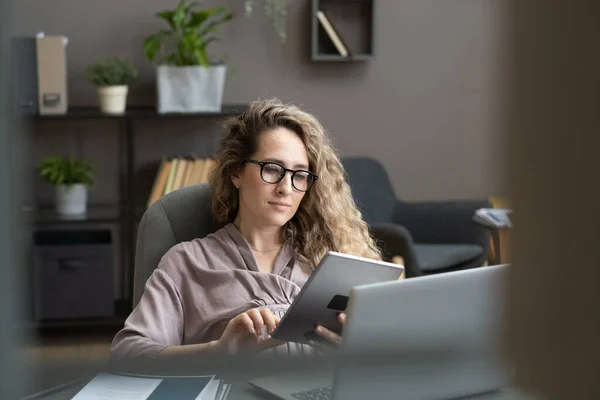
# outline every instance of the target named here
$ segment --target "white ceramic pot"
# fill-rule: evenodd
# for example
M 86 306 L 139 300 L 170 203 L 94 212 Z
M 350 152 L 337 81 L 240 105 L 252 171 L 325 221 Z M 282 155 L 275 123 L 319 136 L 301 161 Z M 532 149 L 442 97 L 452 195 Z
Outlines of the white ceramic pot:
M 86 184 L 73 184 L 71 185 L 60 185 L 56 186 L 55 192 L 56 210 L 59 214 L 67 216 L 80 215 L 85 214 L 87 210 L 87 196 L 88 190 Z
M 117 86 L 97 87 L 97 91 L 99 98 L 101 112 L 109 114 L 120 114 L 125 112 L 126 106 L 126 100 L 128 92 L 128 86 L 126 85 Z
M 157 66 L 157 94 L 158 100 L 157 109 L 158 113 L 167 113 L 171 112 L 182 113 L 209 112 L 221 112 L 223 94 L 227 71 L 226 65 L 216 65 L 207 67 L 197 66 Z

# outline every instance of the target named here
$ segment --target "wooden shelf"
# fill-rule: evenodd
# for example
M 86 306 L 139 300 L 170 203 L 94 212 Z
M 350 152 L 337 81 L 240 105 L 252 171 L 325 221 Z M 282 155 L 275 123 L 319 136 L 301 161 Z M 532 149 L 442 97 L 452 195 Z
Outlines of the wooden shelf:
M 105 114 L 101 112 L 98 107 L 86 106 L 70 106 L 66 114 L 48 115 L 34 115 L 33 117 L 38 120 L 76 120 L 95 119 L 118 120 L 128 119 L 130 120 L 153 119 L 167 119 L 202 118 L 221 117 L 237 115 L 243 112 L 247 106 L 240 104 L 223 105 L 221 112 L 185 113 L 158 113 L 154 106 L 137 106 L 129 107 L 124 114 Z
M 115 205 L 97 206 L 89 205 L 86 214 L 77 216 L 64 216 L 57 213 L 53 207 L 23 207 L 23 211 L 25 220 L 32 224 L 40 225 L 53 224 L 89 223 L 109 223 L 120 222 L 123 218 L 125 206 Z
M 59 224 L 71 224 L 114 223 L 119 225 L 120 229 L 118 250 L 121 263 L 120 288 L 114 288 L 124 294 L 121 300 L 124 305 L 124 313 L 117 313 L 115 318 L 72 319 L 61 321 L 32 322 L 29 327 L 47 330 L 67 330 L 71 328 L 94 329 L 101 328 L 111 330 L 123 324 L 124 318 L 131 311 L 137 230 L 139 220 L 145 211 L 146 206 L 136 201 L 135 183 L 136 163 L 136 122 L 146 120 L 165 120 L 211 118 L 221 118 L 240 115 L 247 109 L 248 104 L 224 104 L 221 111 L 200 113 L 158 113 L 155 106 L 130 106 L 123 114 L 115 115 L 102 113 L 97 106 L 70 106 L 67 113 L 58 115 L 29 115 L 31 121 L 43 123 L 59 123 L 63 121 L 78 121 L 111 120 L 120 125 L 122 134 L 119 143 L 119 153 L 123 156 L 119 165 L 120 181 L 115 183 L 119 188 L 120 195 L 119 204 L 107 205 L 89 205 L 86 215 L 79 217 L 64 217 L 57 214 L 52 207 L 24 207 L 22 211 L 28 224 L 36 226 L 36 229 Z
M 312 0 L 311 9 L 311 60 L 317 62 L 362 62 L 371 60 L 375 57 L 374 46 L 374 30 L 375 0 Z M 317 17 L 317 11 L 323 11 L 334 29 L 348 51 L 349 56 L 343 56 L 337 48 Z
M 361 62 L 370 60 L 374 57 L 369 54 L 357 54 L 347 57 L 342 57 L 341 55 L 331 54 L 321 54 L 313 56 L 313 61 L 340 62 Z

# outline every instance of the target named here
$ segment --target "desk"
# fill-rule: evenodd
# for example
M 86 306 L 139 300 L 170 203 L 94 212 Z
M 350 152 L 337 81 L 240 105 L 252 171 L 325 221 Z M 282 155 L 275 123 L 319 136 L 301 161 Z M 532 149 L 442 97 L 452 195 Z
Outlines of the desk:
M 403 400 L 399 393 L 402 386 L 398 386 L 402 379 L 387 379 L 399 376 L 405 379 L 407 384 L 414 383 L 415 376 L 411 371 L 415 368 L 422 374 L 432 373 L 431 384 L 437 383 L 433 376 L 439 374 L 440 366 L 456 365 L 457 360 L 452 361 L 451 354 L 433 349 L 429 352 L 418 350 L 403 349 L 395 351 L 390 349 L 382 353 L 361 353 L 351 354 L 333 353 L 329 356 L 285 357 L 273 357 L 267 354 L 250 356 L 234 356 L 204 357 L 183 362 L 162 361 L 150 362 L 144 360 L 131 364 L 108 364 L 104 363 L 72 366 L 77 368 L 75 373 L 63 374 L 65 381 L 71 379 L 71 384 L 33 395 L 23 400 L 56 400 L 71 399 L 95 376 L 100 373 L 126 373 L 150 376 L 172 376 L 215 375 L 219 379 L 227 380 L 232 385 L 227 400 L 253 399 L 258 400 L 266 400 L 275 398 L 249 385 L 248 380 L 284 373 L 291 374 L 304 371 L 317 372 L 321 370 L 326 373 L 331 372 L 337 365 L 349 366 L 357 362 L 358 375 L 345 375 L 344 379 L 353 378 L 352 384 L 365 380 L 361 385 L 366 388 L 375 385 L 374 390 L 380 396 L 368 396 L 381 399 L 398 399 Z M 531 398 L 515 395 L 515 391 L 502 391 L 468 398 L 472 400 L 530 400 Z M 467 357 L 461 362 L 470 367 L 474 361 Z M 448 392 L 456 390 L 449 381 Z M 486 379 L 486 374 L 477 375 Z M 467 379 L 476 379 L 473 374 Z M 52 372 L 57 368 L 50 365 Z M 430 384 L 425 379 L 422 384 Z M 443 390 L 444 386 L 436 386 Z M 458 380 L 463 381 L 460 375 Z M 385 397 L 386 390 L 389 395 Z
M 251 386 L 245 381 L 232 381 L 232 386 L 229 394 L 226 400 L 239 400 L 243 399 L 258 400 L 273 400 L 273 396 L 265 395 Z M 72 384 L 61 388 L 59 387 L 50 393 L 35 396 L 35 400 L 68 400 L 75 396 L 80 389 L 84 387 L 87 381 Z M 507 389 L 506 391 L 491 393 L 478 396 L 474 396 L 468 397 L 468 400 L 537 400 L 532 397 L 513 389 Z

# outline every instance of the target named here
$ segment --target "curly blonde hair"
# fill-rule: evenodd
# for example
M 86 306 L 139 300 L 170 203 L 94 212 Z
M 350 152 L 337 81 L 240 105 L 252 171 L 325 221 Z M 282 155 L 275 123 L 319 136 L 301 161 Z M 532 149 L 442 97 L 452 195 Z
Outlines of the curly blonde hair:
M 296 213 L 283 229 L 283 240 L 291 245 L 297 260 L 314 269 L 327 251 L 333 251 L 380 260 L 382 255 L 370 233 L 368 227 L 356 205 L 345 177 L 345 172 L 329 136 L 317 118 L 294 105 L 282 103 L 278 98 L 254 101 L 242 115 L 227 119 L 224 124 L 225 135 L 221 142 L 220 148 L 215 157 L 216 164 L 209 178 L 209 182 L 212 192 L 212 211 L 219 224 L 226 224 L 234 221 L 238 211 L 238 194 L 230 178 L 242 168 L 243 161 L 249 158 L 257 149 L 259 135 L 263 132 L 274 128 L 283 127 L 295 132 L 303 141 L 307 150 L 310 170 L 320 177 L 305 195 Z

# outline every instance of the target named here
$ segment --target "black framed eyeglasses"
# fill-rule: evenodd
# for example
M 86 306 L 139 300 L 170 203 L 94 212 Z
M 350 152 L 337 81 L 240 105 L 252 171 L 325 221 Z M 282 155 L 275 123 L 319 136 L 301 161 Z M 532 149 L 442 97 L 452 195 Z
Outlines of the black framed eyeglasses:
M 285 168 L 284 166 L 276 162 L 268 161 L 261 161 L 249 159 L 244 161 L 261 166 L 260 174 L 261 179 L 267 183 L 274 184 L 279 183 L 284 177 L 287 171 L 291 173 L 292 186 L 299 191 L 305 192 L 309 190 L 318 178 L 319 177 L 310 171 L 302 170 L 293 170 Z

